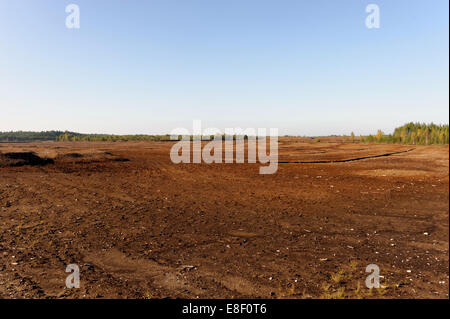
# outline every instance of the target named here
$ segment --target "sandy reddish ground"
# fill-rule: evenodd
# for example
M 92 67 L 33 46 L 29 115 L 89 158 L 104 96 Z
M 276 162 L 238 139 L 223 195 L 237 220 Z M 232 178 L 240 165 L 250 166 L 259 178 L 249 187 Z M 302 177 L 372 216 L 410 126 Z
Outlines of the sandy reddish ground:
M 344 163 L 302 164 L 281 164 L 275 175 L 258 175 L 260 164 L 172 164 L 169 157 L 170 142 L 64 143 L 0 144 L 0 153 L 32 151 L 42 157 L 53 158 L 56 163 L 44 166 L 0 166 L 0 297 L 5 298 L 264 298 L 449 298 L 449 146 L 418 146 L 347 144 L 323 140 L 319 144 L 306 140 L 284 139 L 280 141 L 280 161 L 307 161 L 344 159 L 414 149 L 408 153 Z M 66 264 L 79 264 L 81 271 L 81 289 L 65 289 Z M 370 290 L 365 287 L 366 267 L 369 263 L 379 265 L 382 288 Z

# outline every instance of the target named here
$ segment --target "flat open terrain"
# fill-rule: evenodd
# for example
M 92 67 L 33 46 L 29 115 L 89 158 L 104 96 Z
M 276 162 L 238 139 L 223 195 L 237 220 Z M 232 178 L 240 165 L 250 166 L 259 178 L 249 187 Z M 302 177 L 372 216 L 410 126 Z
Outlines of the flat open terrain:
M 275 175 L 259 175 L 260 164 L 172 164 L 169 155 L 172 142 L 62 143 L 0 144 L 0 298 L 259 298 L 328 298 L 332 297 L 367 298 L 449 298 L 449 146 L 421 146 L 345 144 L 323 139 L 319 144 L 307 140 L 280 139 L 280 163 Z M 382 289 L 371 291 L 365 287 L 366 267 L 369 263 L 379 265 Z M 78 264 L 81 272 L 81 289 L 65 289 L 66 264 Z M 347 162 L 325 162 L 383 155 L 390 155 Z

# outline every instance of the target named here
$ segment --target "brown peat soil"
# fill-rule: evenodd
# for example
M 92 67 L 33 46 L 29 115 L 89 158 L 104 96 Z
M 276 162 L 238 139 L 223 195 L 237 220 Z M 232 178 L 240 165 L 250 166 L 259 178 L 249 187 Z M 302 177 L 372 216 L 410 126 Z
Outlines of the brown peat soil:
M 332 139 L 322 139 L 319 144 L 305 139 L 283 138 L 279 145 L 279 162 L 278 171 L 272 175 L 259 175 L 260 164 L 173 164 L 168 156 L 173 142 L 146 142 L 88 143 L 80 142 L 0 143 L 0 298 L 367 298 L 449 298 L 449 146 L 380 145 L 341 143 Z M 369 263 L 379 265 L 382 288 L 369 290 L 365 285 L 366 267 Z M 79 264 L 81 285 L 79 289 L 65 289 L 67 264 Z M 336 162 L 349 159 L 361 159 L 347 162 Z

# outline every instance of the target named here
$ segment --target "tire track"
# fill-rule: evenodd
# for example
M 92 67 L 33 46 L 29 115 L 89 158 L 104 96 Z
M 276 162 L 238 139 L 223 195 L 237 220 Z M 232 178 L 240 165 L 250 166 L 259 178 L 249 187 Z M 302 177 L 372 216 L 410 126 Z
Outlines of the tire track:
M 357 161 L 367 159 L 377 158 L 382 157 L 386 157 L 398 154 L 410 152 L 416 149 L 414 148 L 406 150 L 395 152 L 387 153 L 376 155 L 360 157 L 348 159 L 340 160 L 330 160 L 308 161 L 279 161 L 276 163 L 281 164 L 314 164 L 333 163 L 340 163 Z

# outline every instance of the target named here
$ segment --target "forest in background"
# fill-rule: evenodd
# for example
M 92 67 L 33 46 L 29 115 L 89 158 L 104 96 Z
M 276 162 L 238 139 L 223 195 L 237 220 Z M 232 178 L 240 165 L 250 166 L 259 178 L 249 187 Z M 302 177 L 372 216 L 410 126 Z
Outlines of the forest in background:
M 376 134 L 372 135 L 356 137 L 353 132 L 347 137 L 343 140 L 354 143 L 384 143 L 407 144 L 422 145 L 449 144 L 449 125 L 442 125 L 419 123 L 413 123 L 411 122 L 395 129 L 392 134 L 386 134 L 379 130 Z M 100 142 L 137 141 L 166 141 L 170 140 L 170 135 L 120 135 L 98 134 L 87 134 L 65 131 L 48 131 L 38 132 L 18 131 L 16 132 L 0 132 L 0 142 L 22 142 L 45 141 L 85 141 Z
M 90 141 L 95 142 L 108 141 L 112 142 L 121 141 L 155 141 L 170 140 L 170 135 L 121 135 L 99 134 L 87 134 L 65 131 L 44 131 L 40 132 L 18 131 L 15 132 L 0 132 L 0 142 L 22 142 L 45 141 Z
M 410 122 L 394 130 L 393 134 L 386 135 L 379 129 L 376 135 L 360 136 L 360 142 L 373 143 L 387 143 L 404 144 L 421 145 L 444 144 L 449 144 L 449 125 L 441 125 Z M 351 138 L 354 142 L 354 134 L 351 134 Z

